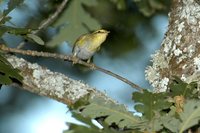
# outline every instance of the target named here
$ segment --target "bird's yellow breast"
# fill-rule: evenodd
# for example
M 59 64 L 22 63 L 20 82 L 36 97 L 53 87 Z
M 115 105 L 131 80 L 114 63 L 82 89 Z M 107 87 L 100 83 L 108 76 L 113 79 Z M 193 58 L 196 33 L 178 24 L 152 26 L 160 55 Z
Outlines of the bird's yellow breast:
M 96 35 L 91 35 L 90 45 L 89 43 L 88 48 L 88 49 L 92 51 L 96 51 L 96 49 L 98 49 L 102 43 L 106 40 L 107 34 L 96 34 L 98 35 L 94 34 Z

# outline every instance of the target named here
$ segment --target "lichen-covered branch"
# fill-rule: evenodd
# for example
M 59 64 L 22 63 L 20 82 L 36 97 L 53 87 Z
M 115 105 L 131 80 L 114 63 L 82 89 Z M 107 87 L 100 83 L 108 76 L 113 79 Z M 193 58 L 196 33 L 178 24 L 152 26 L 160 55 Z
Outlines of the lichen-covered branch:
M 63 74 L 57 72 L 53 72 L 46 68 L 39 65 L 35 63 L 31 63 L 21 58 L 19 58 L 15 56 L 7 55 L 7 57 L 8 61 L 12 64 L 14 68 L 19 68 L 17 69 L 21 70 L 21 74 L 24 78 L 21 88 L 37 94 L 42 96 L 46 96 L 50 98 L 52 98 L 68 105 L 72 105 L 78 100 L 89 94 L 90 94 L 91 97 L 96 97 L 94 96 L 105 98 L 103 99 L 111 100 L 110 98 L 106 97 L 104 93 L 102 93 L 86 84 L 80 81 L 74 80 L 70 78 Z
M 152 66 L 147 67 L 146 73 L 146 77 L 152 85 L 156 92 L 163 92 L 167 90 L 169 84 L 172 80 L 172 76 L 177 76 L 186 82 L 196 81 L 200 81 L 200 24 L 200 5 L 194 0 L 173 0 L 171 4 L 173 5 L 169 14 L 169 23 L 168 30 L 163 40 L 162 44 L 161 49 L 156 52 L 152 57 Z
M 129 84 L 130 86 L 142 92 L 144 89 L 138 85 L 125 78 L 110 71 L 103 68 L 99 67 L 94 64 L 85 62 L 86 61 L 83 61 L 78 58 L 71 55 L 65 55 L 57 53 L 41 52 L 30 50 L 23 50 L 12 48 L 7 47 L 3 45 L 0 45 L 0 50 L 1 50 L 5 52 L 17 53 L 25 55 L 33 56 L 54 58 L 59 59 L 71 61 L 75 63 L 80 64 L 92 69 L 93 70 L 97 70 L 114 77 L 124 82 L 125 83 Z

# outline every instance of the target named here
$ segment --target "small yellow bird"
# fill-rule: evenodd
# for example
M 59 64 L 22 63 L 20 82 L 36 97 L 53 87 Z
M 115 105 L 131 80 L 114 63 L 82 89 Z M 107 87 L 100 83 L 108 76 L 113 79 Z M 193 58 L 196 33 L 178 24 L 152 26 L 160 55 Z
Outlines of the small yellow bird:
M 108 35 L 109 31 L 102 29 L 95 31 L 92 33 L 85 34 L 79 37 L 76 41 L 73 47 L 72 52 L 74 57 L 77 57 L 82 60 L 87 60 L 88 64 L 89 63 L 92 57 L 95 53 L 95 52 L 99 50 L 101 45 L 106 39 Z

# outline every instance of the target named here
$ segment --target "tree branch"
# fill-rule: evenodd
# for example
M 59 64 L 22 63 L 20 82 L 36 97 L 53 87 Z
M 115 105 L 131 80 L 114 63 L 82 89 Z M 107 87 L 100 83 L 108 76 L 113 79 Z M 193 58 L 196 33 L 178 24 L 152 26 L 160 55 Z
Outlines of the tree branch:
M 66 5 L 69 0 L 63 0 L 63 2 L 58 6 L 56 11 L 51 15 L 48 17 L 50 18 L 48 18 L 40 24 L 37 30 L 33 31 L 32 30 L 32 34 L 36 34 L 41 30 L 45 28 L 52 23 L 53 23 L 53 22 L 59 15 L 60 14 L 61 14 L 64 9 Z M 20 49 L 24 46 L 25 42 L 26 41 L 21 42 L 17 47 L 19 49 Z
M 50 17 L 39 25 L 38 30 L 34 31 L 33 34 L 37 34 L 40 30 L 45 28 L 53 22 L 59 15 L 60 14 L 61 14 L 64 9 L 66 5 L 69 0 L 63 0 L 63 2 L 58 6 L 56 11 L 51 15 L 50 16 Z
M 13 67 L 18 69 L 22 72 L 19 73 L 25 78 L 22 82 L 22 86 L 18 84 L 14 84 L 26 90 L 37 94 L 42 96 L 46 96 L 50 98 L 54 99 L 68 105 L 72 105 L 78 100 L 88 95 L 92 97 L 101 97 L 107 100 L 114 102 L 103 93 L 88 85 L 80 81 L 74 80 L 68 77 L 63 74 L 57 72 L 53 72 L 46 68 L 39 65 L 35 63 L 31 63 L 21 58 L 15 57 L 17 56 L 5 55 L 7 56 L 7 60 L 11 63 Z
M 97 66 L 95 64 L 89 63 L 83 61 L 78 59 L 78 58 L 68 55 L 59 54 L 55 53 L 42 52 L 27 50 L 22 50 L 13 48 L 9 48 L 3 45 L 0 45 L 0 50 L 4 51 L 5 52 L 19 53 L 20 54 L 33 56 L 48 57 L 57 58 L 59 59 L 71 61 L 85 66 L 88 67 L 93 70 L 97 70 L 102 72 L 106 74 L 114 77 L 128 84 L 132 87 L 142 92 L 144 89 L 141 87 L 132 82 L 125 78 L 110 71 Z

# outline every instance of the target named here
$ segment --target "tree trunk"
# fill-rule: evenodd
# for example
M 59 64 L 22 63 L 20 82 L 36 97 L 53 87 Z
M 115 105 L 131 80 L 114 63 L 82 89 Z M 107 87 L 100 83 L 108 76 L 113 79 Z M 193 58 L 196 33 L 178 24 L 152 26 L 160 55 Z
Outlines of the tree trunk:
M 171 4 L 172 5 L 171 10 L 169 13 L 169 22 L 168 31 L 167 31 L 160 48 L 152 57 L 152 65 L 147 67 L 146 74 L 146 78 L 154 88 L 154 92 L 165 92 L 168 88 L 170 83 L 173 79 L 173 76 L 176 76 L 188 83 L 196 80 L 199 84 L 200 74 L 200 36 L 199 38 L 200 32 L 200 7 L 198 0 L 173 0 Z

